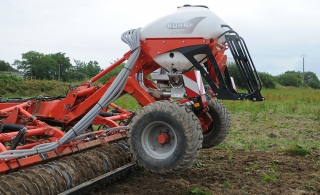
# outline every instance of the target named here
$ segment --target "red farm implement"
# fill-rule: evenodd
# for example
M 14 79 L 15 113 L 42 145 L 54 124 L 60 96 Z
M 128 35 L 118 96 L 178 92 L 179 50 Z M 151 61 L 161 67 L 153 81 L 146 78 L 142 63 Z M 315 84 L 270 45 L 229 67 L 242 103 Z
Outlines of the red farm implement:
M 90 80 L 71 90 L 66 97 L 42 97 L 23 99 L 9 99 L 0 103 L 0 174 L 0 194 L 79 194 L 100 182 L 105 182 L 132 169 L 136 164 L 154 173 L 169 174 L 181 172 L 190 166 L 199 154 L 200 149 L 216 146 L 224 140 L 229 130 L 230 120 L 227 110 L 217 99 L 263 101 L 260 92 L 262 85 L 243 39 L 205 6 L 196 6 L 184 5 L 172 14 L 161 18 L 140 29 L 131 30 L 124 33 L 121 38 L 131 49 L 120 59 Z M 228 48 L 231 52 L 247 88 L 248 93 L 238 93 L 226 67 L 227 59 L 225 52 Z M 144 107 L 136 113 L 121 108 L 111 102 L 125 94 L 130 94 Z M 104 84 L 92 84 L 125 61 L 127 63 L 119 74 Z M 93 130 L 93 126 L 99 126 L 99 130 Z M 203 79 L 209 84 L 204 86 Z M 151 79 L 145 77 L 151 74 Z

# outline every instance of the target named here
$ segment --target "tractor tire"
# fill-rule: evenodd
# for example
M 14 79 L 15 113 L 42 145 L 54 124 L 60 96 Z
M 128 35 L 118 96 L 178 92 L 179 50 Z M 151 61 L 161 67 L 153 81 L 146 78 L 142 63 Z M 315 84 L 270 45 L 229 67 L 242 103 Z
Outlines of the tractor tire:
M 129 126 L 128 144 L 133 154 L 133 160 L 137 161 L 139 166 L 153 173 L 166 175 L 169 174 L 179 173 L 189 167 L 195 160 L 199 154 L 202 144 L 202 140 L 203 138 L 200 123 L 196 115 L 185 106 L 174 102 L 164 101 L 159 101 L 150 104 L 140 110 L 132 120 Z M 166 134 L 170 137 L 169 143 L 162 144 L 159 140 L 159 136 L 162 132 Z
M 205 148 L 210 148 L 219 145 L 225 138 L 229 131 L 230 127 L 230 117 L 228 112 L 224 105 L 216 99 L 211 99 L 208 101 L 208 105 L 209 109 L 208 113 L 213 120 L 213 121 L 209 127 L 208 131 L 204 132 L 203 135 L 203 143 L 202 147 Z

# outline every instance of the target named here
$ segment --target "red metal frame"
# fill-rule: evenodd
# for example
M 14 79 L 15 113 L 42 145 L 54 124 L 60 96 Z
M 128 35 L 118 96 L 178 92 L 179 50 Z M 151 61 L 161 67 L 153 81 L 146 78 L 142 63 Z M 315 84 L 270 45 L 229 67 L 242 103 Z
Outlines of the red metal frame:
M 107 90 L 115 78 L 112 78 L 103 85 L 99 84 L 95 86 L 92 84 L 118 66 L 130 57 L 130 50 L 121 58 L 97 75 L 72 91 L 62 100 L 42 101 L 31 100 L 23 103 L 0 103 L 0 118 L 2 118 L 1 124 L 17 124 L 26 126 L 28 130 L 25 135 L 26 139 L 26 144 L 15 149 L 29 149 L 39 144 L 53 142 L 55 142 L 65 134 L 63 131 L 56 127 L 51 126 L 45 123 L 43 119 L 52 120 L 64 125 L 69 128 L 78 122 L 100 99 Z M 147 39 L 141 42 L 141 51 L 137 61 L 131 72 L 123 91 L 131 95 L 143 106 L 161 99 L 154 98 L 141 87 L 135 76 L 136 72 L 141 72 L 146 76 L 160 67 L 153 59 L 155 56 L 183 47 L 198 45 L 208 45 L 211 49 L 217 61 L 222 73 L 226 65 L 226 57 L 224 53 L 226 46 L 219 44 L 216 39 L 204 39 L 200 38 L 163 38 Z M 126 137 L 126 131 L 116 131 L 111 134 L 103 136 L 97 139 L 85 142 L 79 140 L 60 146 L 54 151 L 47 152 L 46 154 L 38 154 L 24 158 L 12 159 L 4 160 L 0 160 L 0 174 L 12 171 L 51 160 L 90 148 L 105 144 L 122 139 Z M 120 126 L 116 121 L 120 121 L 127 120 L 132 113 L 121 108 L 114 104 L 108 106 L 110 106 L 117 110 L 114 116 L 106 117 L 98 116 L 93 120 L 92 124 L 113 127 Z M 18 132 L 2 132 L 0 135 L 0 152 L 6 151 L 11 148 L 4 144 L 13 140 L 18 134 Z M 202 112 L 199 116 L 203 130 L 206 131 L 212 122 L 212 119 Z M 144 77 L 144 83 L 147 88 L 158 89 L 156 85 L 150 80 Z M 166 133 L 161 133 L 159 137 L 160 142 L 167 143 L 169 139 Z M 216 75 L 212 67 L 209 75 L 217 82 Z M 97 136 L 105 131 L 97 131 L 93 133 Z M 185 99 L 178 102 L 182 103 L 190 100 Z M 109 110 L 106 107 L 104 111 Z M 208 64 L 209 68 L 212 65 Z M 45 160 L 43 156 L 46 156 Z

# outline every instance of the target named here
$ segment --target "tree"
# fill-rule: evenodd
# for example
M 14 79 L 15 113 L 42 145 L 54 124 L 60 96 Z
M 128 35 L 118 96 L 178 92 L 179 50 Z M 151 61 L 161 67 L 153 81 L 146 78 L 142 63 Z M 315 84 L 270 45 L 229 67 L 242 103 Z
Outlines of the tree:
M 313 80 L 314 81 L 320 83 L 319 79 L 316 75 L 316 74 L 310 71 L 306 72 L 304 74 L 304 83 L 307 83 Z
M 288 71 L 276 77 L 277 82 L 281 85 L 285 86 L 289 86 L 300 87 L 302 84 L 302 80 L 301 76 L 299 72 L 292 71 Z
M 237 65 L 234 63 L 232 63 L 228 65 L 228 70 L 231 77 L 233 77 L 235 83 L 237 88 L 246 88 L 245 84 L 242 78 L 241 74 L 238 69 Z M 270 88 L 275 88 L 275 80 L 273 76 L 271 74 L 263 72 L 258 72 L 258 74 L 262 82 L 263 86 L 263 87 Z
M 86 67 L 86 71 L 88 76 L 91 78 L 98 74 L 98 73 L 102 71 L 101 67 L 99 66 L 97 61 L 89 61 Z
M 260 78 L 263 84 L 263 87 L 268 88 L 272 88 L 273 90 L 276 86 L 275 80 L 273 76 L 271 74 L 263 72 L 258 72 Z
M 112 70 L 100 79 L 99 78 L 99 82 L 103 83 L 103 84 L 105 83 L 111 78 L 118 75 L 125 65 L 125 63 L 123 63 L 121 64 Z
M 12 67 L 9 63 L 2 60 L 0 60 L 0 71 L 18 71 Z
M 318 82 L 314 80 L 310 80 L 307 84 L 308 86 L 314 89 L 320 89 L 320 82 Z
M 83 61 L 77 60 L 74 59 L 75 66 L 71 66 L 67 71 L 68 82 L 69 81 L 82 81 L 86 79 L 89 79 L 93 77 L 99 73 L 102 70 L 96 61 L 90 61 L 87 63 Z
M 246 88 L 245 83 L 244 83 L 240 72 L 239 71 L 237 66 L 236 63 L 231 63 L 227 66 L 230 76 L 233 77 L 235 84 L 237 88 Z
M 73 73 L 75 73 L 74 77 L 77 81 L 81 81 L 85 79 L 87 76 L 88 78 L 87 73 L 86 66 L 87 66 L 86 62 L 78 60 L 73 59 L 75 60 L 74 61 L 76 65 L 74 68 L 75 72 Z
M 50 57 L 56 61 L 56 70 L 54 74 L 54 78 L 58 80 L 66 81 L 68 80 L 68 76 L 67 73 L 68 69 L 72 67 L 72 63 L 71 65 L 69 57 L 67 57 L 66 58 L 65 53 L 58 52 L 60 53 L 50 54 L 49 55 Z
M 22 60 L 15 60 L 13 65 L 17 66 L 17 69 L 23 71 L 21 72 L 26 76 L 34 77 L 37 79 L 47 79 L 49 80 L 54 79 L 54 76 L 57 70 L 56 66 L 57 62 L 48 55 L 41 53 L 33 51 L 28 51 L 30 52 L 24 53 L 22 55 Z

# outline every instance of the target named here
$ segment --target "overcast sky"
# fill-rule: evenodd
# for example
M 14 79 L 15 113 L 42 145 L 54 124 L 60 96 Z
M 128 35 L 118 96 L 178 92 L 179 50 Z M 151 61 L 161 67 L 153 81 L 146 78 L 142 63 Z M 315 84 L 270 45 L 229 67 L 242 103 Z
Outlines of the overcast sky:
M 115 60 L 122 57 L 130 48 L 120 40 L 120 36 L 124 31 L 144 26 L 158 18 L 176 11 L 177 7 L 185 4 L 206 5 L 242 36 L 246 42 L 258 71 L 270 73 L 275 76 L 289 70 L 302 71 L 302 54 L 306 54 L 305 63 L 305 71 L 313 71 L 320 77 L 320 0 L 314 0 L 227 0 L 220 1 L 216 0 L 163 0 L 159 1 L 150 0 L 47 0 L 0 0 L 0 59 L 12 64 L 16 58 L 21 60 L 21 54 L 30 51 L 36 51 L 45 54 L 63 52 L 73 63 L 73 59 L 87 62 L 91 60 L 96 60 L 103 69 Z

